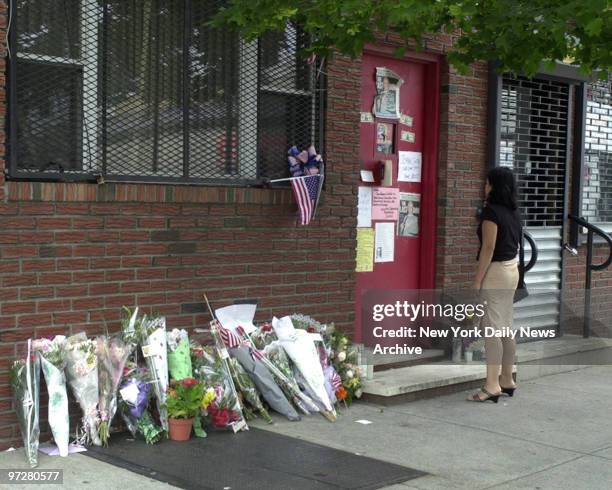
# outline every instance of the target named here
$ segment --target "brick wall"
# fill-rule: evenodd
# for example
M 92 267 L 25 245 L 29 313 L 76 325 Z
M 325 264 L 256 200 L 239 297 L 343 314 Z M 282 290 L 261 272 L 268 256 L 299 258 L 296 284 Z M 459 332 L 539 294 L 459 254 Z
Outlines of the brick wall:
M 258 320 L 298 311 L 314 315 L 323 322 L 334 321 L 342 329 L 352 330 L 354 291 L 354 257 L 359 154 L 360 61 L 336 55 L 328 65 L 326 140 L 326 189 L 315 220 L 308 228 L 296 225 L 296 209 L 290 190 L 130 184 L 70 184 L 7 182 L 0 170 L 0 346 L 0 449 L 22 444 L 11 403 L 7 367 L 28 337 L 85 330 L 91 334 L 117 329 L 122 305 L 137 305 L 167 315 L 170 326 L 195 327 L 209 321 L 200 297 L 206 291 L 215 307 L 249 297 L 259 301 Z M 472 279 L 477 248 L 475 212 L 482 200 L 486 160 L 486 64 L 477 62 L 465 77 L 446 64 L 442 67 L 440 128 L 436 286 L 468 286 Z M 454 40 L 452 36 L 430 36 L 426 41 L 429 52 L 443 54 Z M 0 0 L 0 52 L 5 52 L 6 5 Z M 4 56 L 0 56 L 0 111 L 5 114 Z M 580 281 L 580 265 L 568 263 L 568 280 Z M 0 143 L 0 169 L 4 169 L 4 145 Z M 378 42 L 392 45 L 398 41 L 388 36 Z
M 19 430 L 11 407 L 7 368 L 28 337 L 83 331 L 92 334 L 118 329 L 122 305 L 134 305 L 166 315 L 171 327 L 195 327 L 209 320 L 200 296 L 206 291 L 214 305 L 221 306 L 237 299 L 253 298 L 259 301 L 258 319 L 300 311 L 352 331 L 356 205 L 359 163 L 359 130 L 360 61 L 337 56 L 329 63 L 326 132 L 327 173 L 325 194 L 313 223 L 307 227 L 296 226 L 296 208 L 289 190 L 217 188 L 190 186 L 118 184 L 74 184 L 6 182 L 0 173 L 0 213 L 3 231 L 0 237 L 0 448 L 19 444 Z M 438 286 L 470 282 L 476 250 L 474 214 L 481 199 L 485 160 L 486 77 L 485 64 L 477 64 L 468 76 L 461 76 L 448 66 L 443 67 L 441 109 L 439 211 L 437 282 Z M 428 39 L 430 51 L 442 53 L 452 40 L 450 36 Z M 0 109 L 5 113 L 4 77 L 0 77 Z M 0 7 L 0 26 L 6 24 L 6 7 Z

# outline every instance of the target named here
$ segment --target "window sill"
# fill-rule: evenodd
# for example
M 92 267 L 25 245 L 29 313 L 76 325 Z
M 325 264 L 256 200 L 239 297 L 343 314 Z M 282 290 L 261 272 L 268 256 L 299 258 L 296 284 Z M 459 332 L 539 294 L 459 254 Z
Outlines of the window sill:
M 8 201 L 82 202 L 138 202 L 161 203 L 213 203 L 217 204 L 228 203 L 257 204 L 289 204 L 293 202 L 292 193 L 289 187 L 274 186 L 269 188 L 259 187 L 240 187 L 224 185 L 200 185 L 192 183 L 188 185 L 144 183 L 108 182 L 103 183 L 73 182 L 44 182 L 11 180 L 6 182 Z

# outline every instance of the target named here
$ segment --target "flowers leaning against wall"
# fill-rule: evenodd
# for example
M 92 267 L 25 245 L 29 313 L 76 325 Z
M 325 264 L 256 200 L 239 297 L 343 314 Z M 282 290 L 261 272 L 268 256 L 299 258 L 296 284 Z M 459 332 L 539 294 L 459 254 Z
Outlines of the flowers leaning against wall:
M 336 390 L 336 396 L 339 401 L 343 401 L 349 405 L 353 402 L 353 400 L 362 396 L 362 385 L 361 378 L 362 374 L 358 366 L 358 352 L 354 345 L 352 345 L 347 335 L 336 331 L 331 334 L 331 341 L 332 351 L 330 356 L 334 367 L 340 376 L 342 381 L 342 386 Z

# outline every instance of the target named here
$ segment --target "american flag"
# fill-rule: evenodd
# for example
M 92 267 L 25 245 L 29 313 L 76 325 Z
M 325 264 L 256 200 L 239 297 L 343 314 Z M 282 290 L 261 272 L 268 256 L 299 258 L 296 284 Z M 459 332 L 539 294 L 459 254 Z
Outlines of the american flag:
M 297 201 L 300 213 L 301 221 L 301 225 L 308 225 L 314 213 L 318 195 L 319 193 L 321 175 L 314 175 L 295 178 L 291 180 L 291 183 L 296 201 Z

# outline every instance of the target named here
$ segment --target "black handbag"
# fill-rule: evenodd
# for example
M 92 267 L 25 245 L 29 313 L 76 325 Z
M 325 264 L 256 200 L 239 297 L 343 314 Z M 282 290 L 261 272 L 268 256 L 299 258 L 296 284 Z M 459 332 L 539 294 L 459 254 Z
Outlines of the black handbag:
M 521 237 L 519 245 L 519 261 L 518 265 L 519 277 L 518 284 L 514 294 L 514 298 L 513 302 L 516 303 L 526 298 L 529 294 L 524 281 L 525 269 L 524 253 L 523 240 L 523 234 L 521 228 Z

